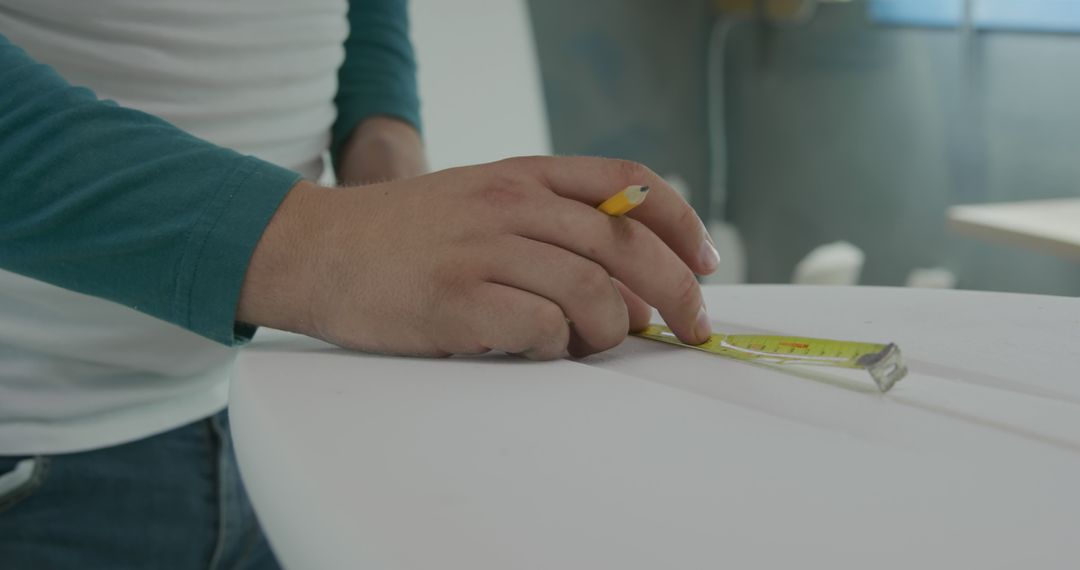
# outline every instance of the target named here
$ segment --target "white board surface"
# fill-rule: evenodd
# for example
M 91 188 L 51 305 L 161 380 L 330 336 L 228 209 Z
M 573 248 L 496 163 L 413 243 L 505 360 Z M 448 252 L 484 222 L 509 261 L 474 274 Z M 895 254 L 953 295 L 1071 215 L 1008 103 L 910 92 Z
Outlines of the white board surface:
M 1074 568 L 1080 559 L 1080 384 L 1074 363 L 1080 360 L 1080 299 L 950 291 L 778 286 L 707 287 L 715 327 L 899 343 L 913 372 L 886 395 L 777 372 L 635 338 L 609 353 L 580 361 L 534 363 L 508 357 L 437 360 L 393 358 L 350 353 L 297 337 L 271 335 L 243 352 L 233 386 L 231 413 L 243 474 L 275 549 L 290 568 L 501 569 L 810 568 Z

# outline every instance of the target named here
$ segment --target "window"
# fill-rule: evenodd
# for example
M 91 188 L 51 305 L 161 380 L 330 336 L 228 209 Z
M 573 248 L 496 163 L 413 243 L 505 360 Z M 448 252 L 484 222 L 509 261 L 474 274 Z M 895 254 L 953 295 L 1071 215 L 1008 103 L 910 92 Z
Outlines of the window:
M 869 0 L 869 12 L 872 21 L 885 24 L 933 27 L 960 27 L 965 21 L 965 4 L 971 2 L 971 23 L 975 29 L 1048 32 L 1080 32 L 1080 0 Z

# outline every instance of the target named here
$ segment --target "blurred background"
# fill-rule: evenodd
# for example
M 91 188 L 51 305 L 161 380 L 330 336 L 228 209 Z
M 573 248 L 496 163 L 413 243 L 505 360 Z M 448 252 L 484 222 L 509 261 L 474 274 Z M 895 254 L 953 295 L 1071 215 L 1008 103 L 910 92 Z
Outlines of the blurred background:
M 1080 254 L 976 236 L 948 224 L 947 211 L 951 205 L 1080 197 L 1080 2 L 1073 0 L 507 0 L 503 2 L 414 0 L 414 21 L 427 135 L 435 167 L 534 152 L 595 155 L 639 160 L 674 182 L 711 226 L 725 265 L 715 281 L 765 283 L 846 281 L 872 285 L 916 285 L 1080 296 Z M 833 243 L 802 263 L 812 250 Z

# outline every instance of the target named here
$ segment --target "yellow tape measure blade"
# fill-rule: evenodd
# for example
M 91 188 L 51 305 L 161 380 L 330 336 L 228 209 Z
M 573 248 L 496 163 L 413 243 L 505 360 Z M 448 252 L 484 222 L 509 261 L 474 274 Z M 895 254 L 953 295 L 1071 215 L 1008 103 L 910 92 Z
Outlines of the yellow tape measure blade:
M 772 335 L 736 335 L 715 333 L 702 345 L 690 345 L 682 343 L 667 326 L 651 325 L 636 335 L 648 339 L 707 352 L 732 359 L 774 365 L 801 365 L 864 369 L 868 371 L 881 392 L 886 392 L 898 381 L 906 375 L 907 370 L 903 362 L 899 348 L 894 344 L 882 344 L 803 337 Z

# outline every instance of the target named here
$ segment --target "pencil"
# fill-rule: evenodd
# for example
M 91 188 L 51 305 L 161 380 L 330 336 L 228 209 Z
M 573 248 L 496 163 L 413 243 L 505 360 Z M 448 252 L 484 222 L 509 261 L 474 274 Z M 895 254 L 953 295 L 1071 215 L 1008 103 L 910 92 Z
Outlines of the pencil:
M 606 200 L 598 206 L 598 210 L 611 216 L 622 216 L 644 201 L 647 195 L 649 186 L 631 185 L 622 190 Z

